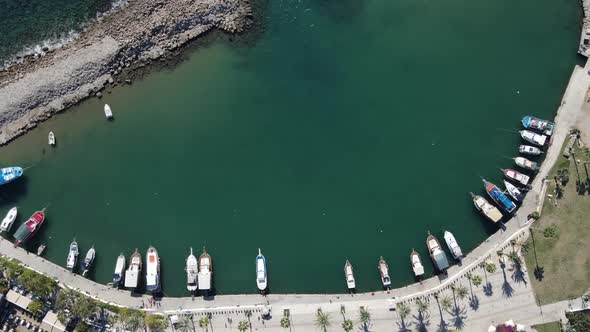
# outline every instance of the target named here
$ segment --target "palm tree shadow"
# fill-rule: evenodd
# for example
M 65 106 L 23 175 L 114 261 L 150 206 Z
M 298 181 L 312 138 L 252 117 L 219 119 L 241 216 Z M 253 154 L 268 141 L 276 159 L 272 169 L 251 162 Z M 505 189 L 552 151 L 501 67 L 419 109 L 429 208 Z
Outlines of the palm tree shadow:
M 484 294 L 489 297 L 493 295 L 493 287 L 491 283 L 489 282 L 487 282 L 483 287 Z
M 397 322 L 399 332 L 411 332 L 411 329 L 408 328 L 411 326 L 411 323 L 408 325 L 407 326 L 405 322 L 402 318 L 401 322 Z
M 514 267 L 514 271 L 511 277 L 516 283 L 524 283 L 525 287 L 527 284 L 527 282 L 525 278 L 525 274 L 523 270 L 522 271 L 522 266 L 519 264 L 515 264 Z
M 370 332 L 373 325 L 372 321 L 367 324 L 361 324 L 358 329 L 361 332 Z
M 426 332 L 428 331 L 427 327 L 430 325 L 430 321 L 428 315 L 423 315 L 423 314 L 419 312 L 417 316 L 413 316 L 416 321 L 416 330 L 419 332 Z
M 444 319 L 444 317 L 442 309 L 439 302 L 438 297 L 435 297 L 439 311 L 440 319 L 440 321 L 438 329 L 439 332 L 446 332 L 448 329 L 448 325 Z
M 502 269 L 502 270 L 504 281 L 502 285 L 502 291 L 504 296 L 507 297 L 512 297 L 514 293 L 514 289 L 513 288 L 509 283 L 506 275 L 505 266 L 504 264 L 501 265 Z
M 464 322 L 467 317 L 466 313 L 467 311 L 465 307 L 461 308 L 460 306 L 456 304 L 453 308 L 451 314 L 453 318 L 453 324 L 456 329 L 460 330 L 464 327 L 465 323 L 466 322 Z
M 472 309 L 472 310 L 477 311 L 479 307 L 479 298 L 477 297 L 478 296 L 474 294 L 470 297 L 469 302 L 469 304 Z

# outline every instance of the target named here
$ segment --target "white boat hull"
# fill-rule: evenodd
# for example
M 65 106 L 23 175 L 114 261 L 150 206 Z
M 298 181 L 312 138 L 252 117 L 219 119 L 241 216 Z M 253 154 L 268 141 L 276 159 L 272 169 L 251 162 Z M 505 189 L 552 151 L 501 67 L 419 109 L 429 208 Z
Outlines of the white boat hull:
M 456 240 L 451 232 L 445 231 L 444 236 L 445 241 L 451 253 L 455 259 L 459 259 L 463 257 L 463 254 L 461 249 Z
M 0 225 L 0 232 L 8 232 L 11 228 L 16 218 L 18 212 L 16 207 L 12 207 L 9 211 L 5 217 Z

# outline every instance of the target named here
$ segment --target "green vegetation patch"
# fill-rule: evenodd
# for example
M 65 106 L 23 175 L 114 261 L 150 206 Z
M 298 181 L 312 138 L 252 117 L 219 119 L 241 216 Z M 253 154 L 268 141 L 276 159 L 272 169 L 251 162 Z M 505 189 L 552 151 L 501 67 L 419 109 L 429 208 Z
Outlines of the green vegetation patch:
M 586 175 L 583 163 L 590 160 L 586 149 L 578 148 L 577 143 L 574 149 L 575 159 L 579 160 L 577 173 L 572 155 L 567 159 L 562 154 L 550 173 L 547 194 L 554 196 L 545 198 L 542 215 L 531 227 L 531 235 L 525 244 L 526 250 L 523 250 L 531 281 L 535 294 L 541 304 L 545 304 L 580 297 L 590 286 L 590 243 L 590 227 L 588 227 L 588 216 L 590 216 L 590 192 L 580 195 L 577 188 L 578 172 L 582 183 L 586 181 Z M 555 199 L 555 184 L 554 177 L 559 175 L 563 177 L 569 173 L 569 179 L 562 178 L 561 198 Z
M 538 332 L 560 332 L 562 331 L 560 322 L 555 321 L 557 322 L 551 322 L 532 326 L 533 329 Z

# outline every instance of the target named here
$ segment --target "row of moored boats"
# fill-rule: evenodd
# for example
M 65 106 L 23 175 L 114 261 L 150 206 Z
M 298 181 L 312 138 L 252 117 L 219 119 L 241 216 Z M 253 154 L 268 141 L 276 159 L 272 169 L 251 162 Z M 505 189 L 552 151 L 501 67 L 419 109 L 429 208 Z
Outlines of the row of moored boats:
M 537 162 L 527 159 L 527 157 L 519 156 L 512 159 L 515 163 L 523 172 L 513 169 L 501 169 L 504 177 L 503 183 L 506 189 L 503 190 L 492 182 L 483 179 L 484 185 L 484 189 L 495 205 L 487 201 L 484 197 L 471 193 L 473 203 L 477 209 L 489 220 L 494 223 L 500 222 L 504 215 L 500 210 L 504 211 L 507 215 L 511 215 L 517 210 L 517 204 L 521 203 L 524 199 L 526 192 L 530 187 L 532 173 L 538 172 L 540 166 Z M 521 138 L 525 141 L 535 146 L 525 145 L 519 145 L 519 153 L 524 155 L 533 157 L 541 155 L 545 146 L 549 143 L 549 138 L 553 133 L 555 127 L 554 123 L 531 116 L 526 116 L 520 121 L 525 130 L 519 131 Z

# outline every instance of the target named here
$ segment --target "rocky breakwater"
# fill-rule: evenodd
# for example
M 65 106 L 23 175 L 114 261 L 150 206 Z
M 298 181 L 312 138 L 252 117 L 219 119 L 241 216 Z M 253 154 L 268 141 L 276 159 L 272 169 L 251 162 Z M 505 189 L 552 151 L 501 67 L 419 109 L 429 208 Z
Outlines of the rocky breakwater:
M 115 84 L 122 72 L 129 67 L 140 67 L 148 64 L 211 29 L 218 28 L 230 33 L 238 33 L 248 28 L 252 19 L 251 6 L 248 0 L 130 0 L 127 4 L 98 19 L 87 26 L 77 39 L 57 50 L 51 50 L 25 58 L 21 62 L 0 70 L 0 144 L 5 144 L 54 114 L 90 96 L 101 96 L 100 91 L 110 84 Z

